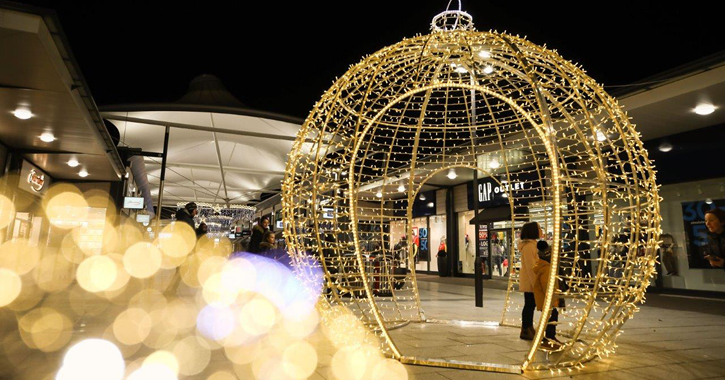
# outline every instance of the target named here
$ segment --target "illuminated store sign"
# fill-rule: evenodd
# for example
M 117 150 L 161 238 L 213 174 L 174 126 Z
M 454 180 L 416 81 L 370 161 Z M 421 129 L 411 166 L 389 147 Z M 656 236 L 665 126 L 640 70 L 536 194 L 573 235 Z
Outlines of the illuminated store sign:
M 23 160 L 18 187 L 26 191 L 35 195 L 43 195 L 50 186 L 51 182 L 51 178 L 46 173 L 30 163 Z
M 489 202 L 494 201 L 495 198 L 500 197 L 507 197 L 510 191 L 515 191 L 526 190 L 526 182 L 516 182 L 511 184 L 507 183 L 498 186 L 492 181 L 484 183 L 479 183 L 478 190 L 479 202 Z

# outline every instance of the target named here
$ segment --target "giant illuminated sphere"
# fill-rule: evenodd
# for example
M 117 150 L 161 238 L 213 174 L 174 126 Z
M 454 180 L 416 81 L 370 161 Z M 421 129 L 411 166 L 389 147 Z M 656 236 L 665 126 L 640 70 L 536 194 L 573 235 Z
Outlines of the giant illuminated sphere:
M 329 311 L 339 304 L 349 309 L 376 333 L 383 351 L 396 358 L 405 359 L 388 330 L 412 322 L 425 323 L 418 294 L 413 247 L 395 247 L 390 232 L 391 223 L 406 223 L 410 246 L 412 206 L 422 186 L 434 175 L 455 168 L 479 169 L 479 178 L 491 177 L 509 197 L 511 236 L 525 221 L 540 220 L 551 234 L 552 273 L 558 273 L 559 289 L 555 289 L 553 275 L 549 280 L 544 310 L 548 310 L 554 294 L 567 301 L 566 311 L 560 310 L 559 333 L 565 343 L 563 349 L 550 355 L 538 355 L 544 328 L 537 329 L 537 336 L 517 370 L 574 367 L 613 350 L 614 340 L 625 321 L 633 315 L 642 300 L 654 267 L 660 220 L 654 168 L 635 128 L 615 99 L 580 68 L 551 50 L 506 33 L 475 31 L 470 16 L 463 12 L 446 12 L 434 19 L 432 33 L 407 39 L 373 53 L 353 66 L 327 90 L 308 116 L 291 151 L 283 188 L 285 229 L 288 248 L 295 259 L 314 255 L 325 272 L 327 287 L 323 303 Z M 501 326 L 520 325 L 520 296 L 516 296 L 517 275 L 511 276 Z M 512 268 L 518 268 L 518 252 L 511 252 Z M 549 314 L 542 313 L 538 326 L 545 326 Z M 506 184 L 524 183 L 525 192 Z

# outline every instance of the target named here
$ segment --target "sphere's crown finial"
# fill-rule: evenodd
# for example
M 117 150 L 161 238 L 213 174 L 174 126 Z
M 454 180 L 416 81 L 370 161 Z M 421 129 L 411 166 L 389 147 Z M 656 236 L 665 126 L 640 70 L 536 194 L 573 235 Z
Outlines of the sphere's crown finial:
M 440 13 L 433 18 L 431 22 L 431 31 L 443 31 L 466 30 L 475 30 L 472 16 L 466 12 L 461 10 L 447 10 Z

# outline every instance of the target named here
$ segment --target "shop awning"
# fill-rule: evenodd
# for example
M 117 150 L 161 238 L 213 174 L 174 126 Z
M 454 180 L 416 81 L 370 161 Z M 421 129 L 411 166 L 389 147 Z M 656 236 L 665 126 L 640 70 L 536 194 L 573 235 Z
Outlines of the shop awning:
M 470 220 L 469 224 L 476 224 L 477 221 L 479 225 L 480 224 L 485 224 L 509 220 L 511 220 L 511 208 L 508 204 L 504 206 L 501 206 L 486 208 L 479 211 L 478 215 Z M 516 210 L 517 213 L 526 213 L 528 208 L 524 207 L 517 207 Z

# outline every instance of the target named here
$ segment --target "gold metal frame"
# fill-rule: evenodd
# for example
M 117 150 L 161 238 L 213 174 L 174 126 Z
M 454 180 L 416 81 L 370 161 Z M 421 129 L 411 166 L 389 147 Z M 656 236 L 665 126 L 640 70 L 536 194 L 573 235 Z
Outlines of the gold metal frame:
M 283 209 L 287 244 L 294 259 L 315 254 L 325 274 L 328 295 L 323 300 L 330 305 L 345 305 L 376 332 L 385 353 L 405 363 L 503 372 L 583 366 L 588 360 L 613 352 L 614 341 L 625 321 L 634 315 L 653 274 L 660 229 L 659 199 L 653 166 L 634 127 L 616 101 L 578 67 L 552 51 L 505 33 L 475 31 L 468 14 L 466 23 L 405 40 L 374 53 L 349 69 L 321 98 L 304 123 L 291 152 L 283 188 Z M 454 168 L 475 168 L 499 182 L 527 182 L 528 193 L 506 191 L 510 201 L 512 235 L 515 222 L 538 219 L 551 226 L 552 267 L 543 310 L 551 310 L 555 297 L 567 299 L 567 308 L 560 313 L 559 331 L 569 339 L 556 355 L 538 355 L 545 328 L 539 328 L 531 348 L 520 366 L 415 358 L 402 355 L 388 331 L 409 322 L 436 323 L 441 321 L 426 319 L 420 306 L 411 233 L 412 206 L 423 184 L 436 173 Z M 514 312 L 521 307 L 515 294 L 518 276 L 511 276 L 500 326 L 521 325 Z M 407 245 L 394 249 L 389 227 L 393 221 L 407 221 Z M 487 167 L 481 158 L 495 155 L 502 159 L 500 168 Z M 517 213 L 518 206 L 537 205 L 540 212 Z M 512 248 L 509 260 L 513 269 L 520 262 Z M 549 311 L 542 313 L 538 326 L 546 326 Z

